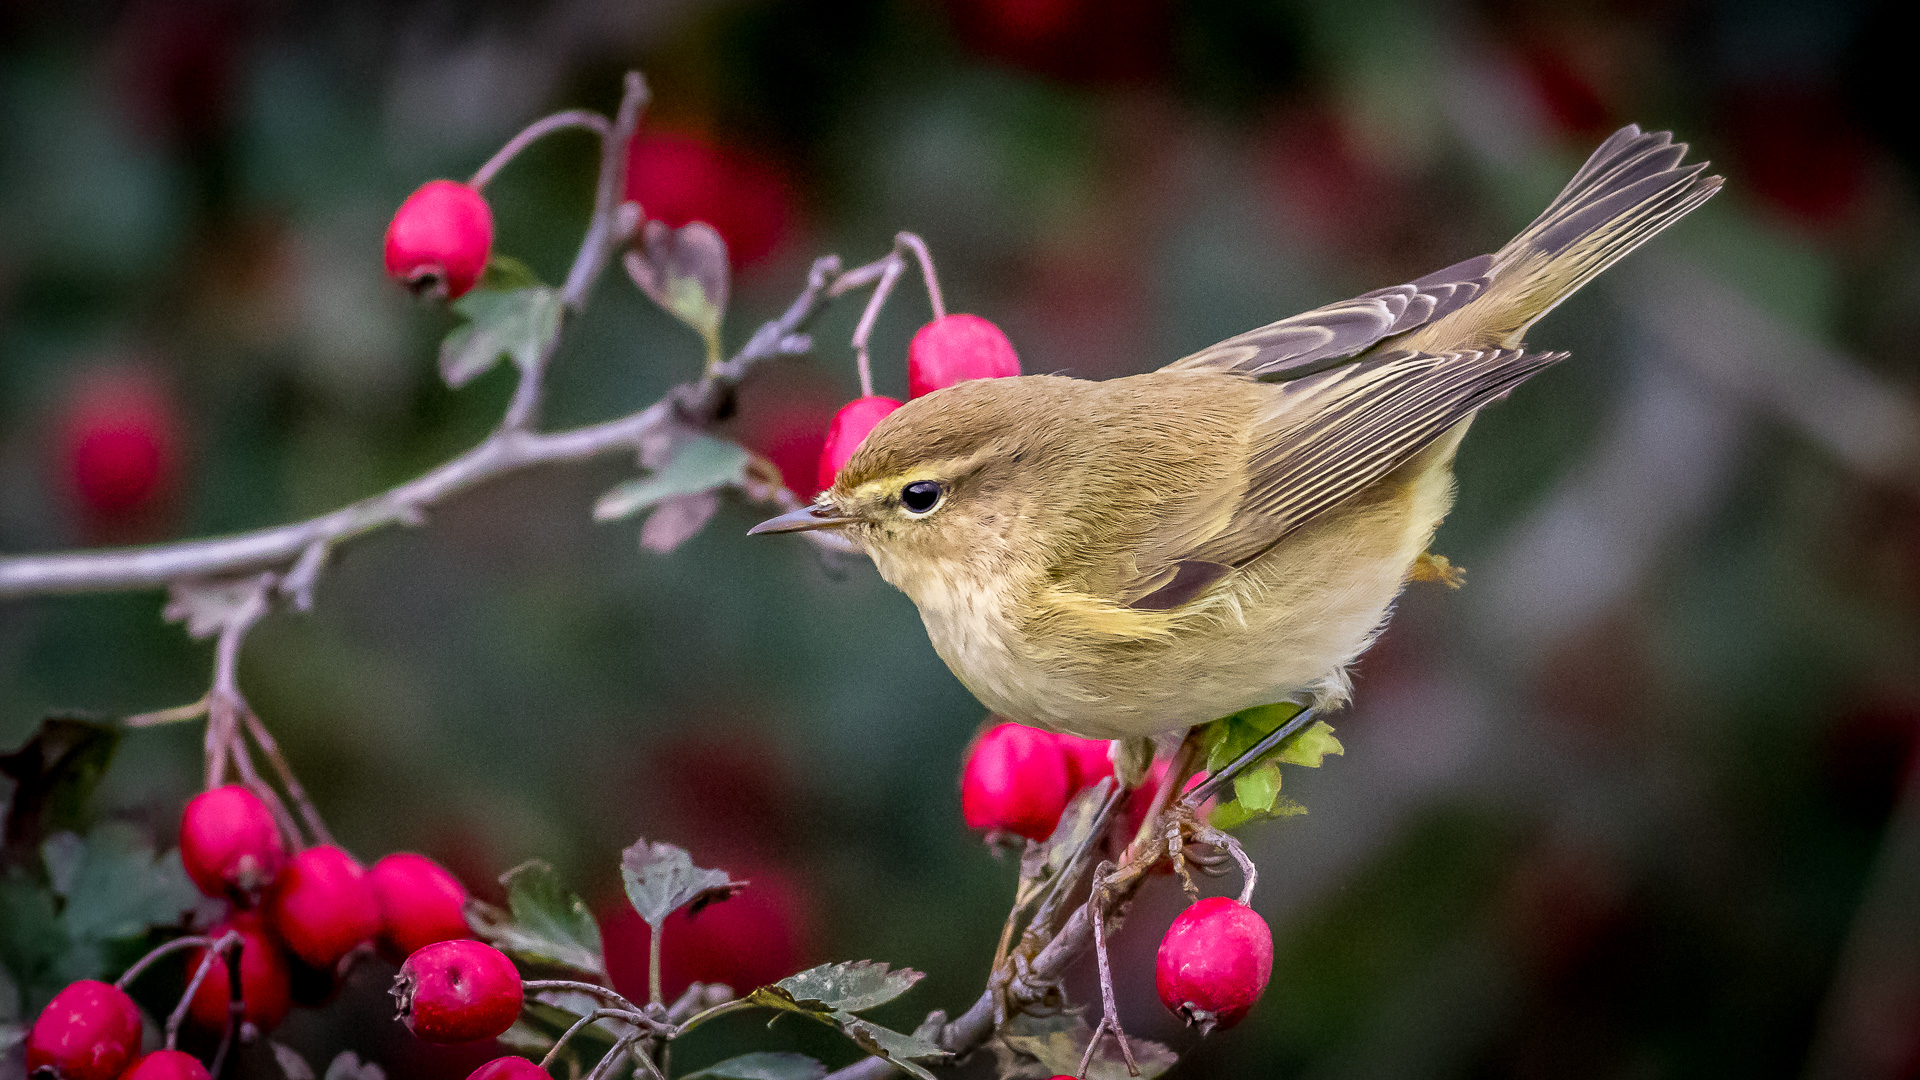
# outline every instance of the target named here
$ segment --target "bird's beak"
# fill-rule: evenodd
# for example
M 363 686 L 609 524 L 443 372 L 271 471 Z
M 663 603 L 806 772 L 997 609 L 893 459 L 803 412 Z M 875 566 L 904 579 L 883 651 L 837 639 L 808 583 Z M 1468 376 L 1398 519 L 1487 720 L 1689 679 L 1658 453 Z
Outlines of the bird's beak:
M 859 518 L 839 515 L 830 505 L 811 505 L 764 521 L 749 529 L 749 535 L 798 532 L 842 527 L 855 523 Z

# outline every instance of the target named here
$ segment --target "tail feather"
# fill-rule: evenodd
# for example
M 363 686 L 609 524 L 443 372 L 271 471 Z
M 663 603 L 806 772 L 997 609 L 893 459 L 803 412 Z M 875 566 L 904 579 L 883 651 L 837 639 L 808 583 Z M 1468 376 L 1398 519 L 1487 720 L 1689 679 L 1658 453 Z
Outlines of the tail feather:
M 1683 165 L 1688 148 L 1666 132 L 1643 133 L 1637 125 L 1628 125 L 1606 139 L 1537 219 L 1493 256 L 1490 287 L 1476 300 L 1425 331 L 1439 343 L 1516 347 L 1533 323 L 1586 283 L 1710 198 L 1722 186 L 1722 177 L 1703 175 L 1706 164 Z

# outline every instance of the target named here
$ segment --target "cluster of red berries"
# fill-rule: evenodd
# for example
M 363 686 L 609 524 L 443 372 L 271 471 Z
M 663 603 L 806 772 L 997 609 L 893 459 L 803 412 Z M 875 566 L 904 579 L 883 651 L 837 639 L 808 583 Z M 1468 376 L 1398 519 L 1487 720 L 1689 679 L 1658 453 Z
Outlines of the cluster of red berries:
M 1008 338 L 991 321 L 969 314 L 945 314 L 922 327 L 911 341 L 908 357 L 909 399 L 970 379 L 1016 376 L 1020 374 L 1019 360 Z M 856 399 L 841 408 L 832 419 L 819 461 L 817 489 L 827 489 L 873 427 L 905 403 L 887 396 L 871 395 Z
M 292 1006 L 295 963 L 332 975 L 343 957 L 369 943 L 394 960 L 406 959 L 423 984 L 454 969 L 477 970 L 469 951 L 491 952 L 512 977 L 513 1015 L 518 1013 L 519 980 L 507 958 L 469 937 L 463 909 L 468 892 L 448 871 L 423 856 L 404 852 L 384 857 L 369 872 L 338 846 L 320 845 L 289 855 L 279 826 L 265 804 L 246 786 L 233 784 L 206 791 L 187 804 L 178 838 L 187 875 L 204 894 L 228 901 L 227 915 L 205 936 L 216 941 L 230 932 L 238 934 L 242 1020 L 263 1032 L 280 1024 Z M 40 1015 L 26 1041 L 29 1074 L 59 1080 L 156 1079 L 207 1075 L 190 1056 L 166 1050 L 134 1060 L 140 1041 L 140 1016 L 132 1000 L 117 987 L 91 980 L 66 986 Z M 196 1025 L 217 1031 L 228 1022 L 231 986 L 227 954 L 216 953 L 188 1006 L 187 1017 Z M 204 948 L 189 951 L 188 972 L 197 971 L 207 955 Z M 447 1023 L 437 1014 L 423 1025 L 435 1032 Z M 511 1015 L 486 1037 L 497 1034 L 512 1022 Z
M 961 776 L 962 813 L 968 828 L 1009 833 L 1035 840 L 1046 840 L 1055 829 L 1066 806 L 1076 793 L 1114 774 L 1110 742 L 1057 734 L 1013 723 L 1001 723 L 982 733 L 969 748 Z

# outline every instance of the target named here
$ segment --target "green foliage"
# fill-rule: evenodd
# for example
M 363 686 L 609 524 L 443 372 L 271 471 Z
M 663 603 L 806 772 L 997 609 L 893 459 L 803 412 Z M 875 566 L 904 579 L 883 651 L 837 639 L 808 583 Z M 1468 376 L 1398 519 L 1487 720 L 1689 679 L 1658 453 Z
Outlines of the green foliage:
M 562 306 L 557 292 L 547 286 L 531 285 L 500 291 L 481 286 L 452 303 L 453 310 L 469 320 L 448 333 L 441 346 L 439 361 L 441 375 L 450 387 L 459 388 L 491 369 L 504 355 L 523 371 L 531 371 L 541 365 L 545 352 L 560 328 Z
M 676 497 L 703 493 L 721 486 L 744 484 L 751 455 L 736 443 L 702 434 L 685 439 L 675 447 L 672 458 L 645 478 L 626 481 L 605 493 L 594 505 L 594 518 L 601 521 L 623 519 Z
M 658 933 L 666 918 L 674 911 L 684 906 L 695 912 L 707 904 L 730 898 L 746 886 L 745 882 L 734 881 L 723 871 L 696 867 L 687 851 L 671 844 L 646 841 L 642 838 L 623 852 L 621 871 L 627 897 L 640 916 Z
M 827 1068 L 817 1060 L 802 1054 L 790 1052 L 755 1052 L 734 1057 L 685 1076 L 682 1080 L 819 1080 L 827 1074 Z
M 906 992 L 922 976 L 909 968 L 891 972 L 886 964 L 863 961 L 818 966 L 754 991 L 747 999 L 754 1004 L 799 1014 L 836 1027 L 867 1052 L 887 1058 L 912 1075 L 930 1080 L 932 1075 L 917 1062 L 943 1060 L 947 1054 L 923 1034 L 904 1034 L 855 1016 L 854 1011 L 876 1007 Z
M 1326 755 L 1345 753 L 1330 725 L 1317 719 L 1284 740 L 1259 762 L 1252 764 L 1233 779 L 1234 797 L 1220 800 L 1210 822 L 1217 828 L 1230 829 L 1262 816 L 1292 816 L 1306 813 L 1306 807 L 1281 795 L 1282 779 L 1280 764 L 1292 764 L 1318 768 Z M 1203 730 L 1203 747 L 1208 771 L 1215 772 L 1228 766 L 1301 713 L 1302 705 L 1286 702 L 1251 708 L 1213 722 Z
M 698 333 L 705 343 L 708 369 L 718 364 L 721 357 L 720 330 L 730 293 L 730 269 L 726 245 L 719 233 L 706 223 L 695 221 L 674 230 L 656 220 L 647 222 L 641 244 L 627 254 L 626 266 L 636 285 L 665 310 Z
M 477 935 L 504 951 L 524 960 L 568 968 L 604 980 L 606 976 L 599 928 L 583 901 L 563 884 L 550 864 L 540 860 L 529 860 L 502 876 L 501 881 L 508 891 L 508 911 L 473 901 L 468 908 L 468 922 Z
M 0 758 L 0 772 L 16 783 L 7 807 L 3 840 L 10 862 L 17 862 L 19 853 L 37 849 L 42 838 L 53 830 L 78 828 L 87 816 L 89 799 L 117 749 L 121 735 L 119 727 L 79 717 L 55 716 L 43 719 L 34 735 L 19 749 Z
M 991 1046 L 1000 1065 L 1000 1075 L 1008 1080 L 1035 1080 L 1056 1075 L 1076 1075 L 1093 1031 L 1078 1011 L 1067 1011 L 1048 1016 L 1017 1015 L 1009 1020 Z M 1178 1060 L 1176 1053 L 1167 1046 L 1148 1039 L 1128 1038 L 1142 1077 L 1151 1080 L 1170 1069 Z M 1106 1039 L 1089 1064 L 1087 1080 L 1128 1080 L 1130 1074 L 1126 1063 L 1112 1039 Z

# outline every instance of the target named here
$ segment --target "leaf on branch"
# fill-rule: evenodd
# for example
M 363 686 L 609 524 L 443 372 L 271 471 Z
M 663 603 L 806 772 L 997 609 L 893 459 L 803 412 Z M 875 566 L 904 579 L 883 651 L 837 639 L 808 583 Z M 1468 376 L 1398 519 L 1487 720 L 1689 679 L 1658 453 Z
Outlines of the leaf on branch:
M 524 372 L 537 370 L 553 337 L 559 332 L 562 310 L 558 294 L 551 288 L 536 285 L 500 291 L 478 287 L 452 304 L 453 310 L 469 320 L 451 331 L 443 341 L 438 361 L 441 373 L 448 386 L 458 389 L 492 368 L 505 355 Z
M 821 1080 L 827 1073 L 826 1067 L 818 1061 L 804 1054 L 784 1052 L 754 1052 L 734 1057 L 685 1076 L 682 1080 Z
M 624 263 L 635 284 L 660 306 L 700 334 L 706 344 L 709 365 L 717 363 L 720 355 L 720 326 L 729 300 L 730 274 L 727 247 L 718 232 L 704 222 L 692 222 L 676 230 L 657 220 L 647 221 L 640 243 L 626 253 Z
M 725 871 L 696 867 L 687 851 L 669 843 L 651 843 L 642 839 L 623 851 L 621 869 L 626 893 L 633 907 L 657 934 L 672 911 L 686 906 L 692 915 L 708 904 L 728 899 L 746 887 L 746 882 L 732 880 Z
M 508 889 L 508 912 L 476 901 L 469 901 L 466 918 L 477 935 L 504 951 L 528 961 L 558 965 L 605 979 L 600 930 L 582 900 L 565 887 L 550 864 L 532 859 L 503 875 L 500 882 Z
M 348 1050 L 340 1052 L 330 1063 L 322 1080 L 386 1080 L 386 1074 L 380 1066 L 371 1062 L 363 1062 L 355 1052 Z
M 12 753 L 0 757 L 0 772 L 15 782 L 0 839 L 0 851 L 16 862 L 39 849 L 42 839 L 51 831 L 77 828 L 83 823 L 90 796 L 111 762 L 122 733 L 117 727 L 79 717 L 57 716 L 45 718 L 32 738 Z
M 1216 828 L 1230 829 L 1262 816 L 1292 816 L 1306 813 L 1306 807 L 1280 794 L 1282 776 L 1279 764 L 1294 764 L 1319 768 L 1327 755 L 1345 753 L 1327 722 L 1315 720 L 1234 778 L 1232 799 L 1222 799 L 1209 820 Z M 1291 702 L 1252 708 L 1212 722 L 1202 731 L 1208 771 L 1225 768 L 1296 716 L 1302 707 Z
M 496 253 L 490 256 L 478 286 L 491 291 L 502 292 L 542 285 L 541 279 L 527 264 L 513 257 Z
M 108 822 L 93 829 L 84 840 L 70 833 L 54 834 L 42 848 L 57 893 L 65 900 L 60 914 L 67 933 L 76 946 L 97 945 L 144 936 L 152 927 L 177 925 L 200 904 L 200 895 L 186 877 L 176 851 L 157 857 L 152 841 L 128 822 Z
M 780 980 L 768 989 L 782 993 L 799 1008 L 814 1011 L 834 1011 L 859 1012 L 879 1006 L 904 994 L 923 978 L 923 973 L 906 967 L 892 971 L 886 962 L 858 961 L 821 965 Z
M 1075 1075 L 1093 1030 L 1076 1010 L 1046 1016 L 1016 1015 L 1004 1025 L 992 1047 L 1000 1064 L 999 1075 L 1008 1080 L 1038 1080 L 1056 1075 Z M 1154 1041 L 1129 1037 L 1129 1042 L 1140 1068 L 1140 1076 L 1149 1080 L 1166 1072 L 1178 1061 L 1172 1049 Z M 1128 1067 L 1114 1042 L 1107 1038 L 1089 1065 L 1088 1080 L 1129 1080 Z
M 929 1039 L 917 1034 L 909 1035 L 875 1024 L 844 1011 L 836 1011 L 831 1014 L 834 1020 L 854 1042 L 869 1053 L 886 1058 L 899 1068 L 920 1080 L 936 1080 L 932 1073 L 917 1062 L 924 1061 L 942 1062 L 949 1055 Z
M 596 503 L 593 514 L 598 522 L 622 519 L 673 498 L 707 493 L 718 487 L 746 484 L 751 457 L 749 452 L 735 443 L 704 434 L 696 434 L 675 445 L 671 457 L 645 478 L 626 481 L 605 493 Z

